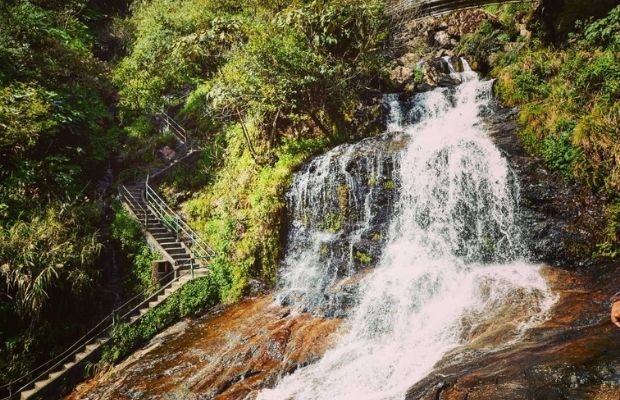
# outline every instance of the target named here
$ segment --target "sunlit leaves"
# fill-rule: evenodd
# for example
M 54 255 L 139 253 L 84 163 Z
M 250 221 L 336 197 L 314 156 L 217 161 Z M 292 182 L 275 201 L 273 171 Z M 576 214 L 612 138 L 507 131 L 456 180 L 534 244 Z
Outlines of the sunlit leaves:
M 11 294 L 20 314 L 25 317 L 36 316 L 46 305 L 51 293 L 63 286 L 72 291 L 79 292 L 89 286 L 94 276 L 93 261 L 101 247 L 95 234 L 84 231 L 84 220 L 93 209 L 77 210 L 73 204 L 59 204 L 49 208 L 41 215 L 36 216 L 29 220 L 18 220 L 10 227 L 0 229 L 0 273 L 8 290 Z

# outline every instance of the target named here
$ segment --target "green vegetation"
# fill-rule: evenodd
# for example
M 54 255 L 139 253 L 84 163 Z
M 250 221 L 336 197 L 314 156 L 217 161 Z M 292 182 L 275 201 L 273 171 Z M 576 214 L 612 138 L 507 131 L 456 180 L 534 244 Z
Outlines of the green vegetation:
M 383 187 L 388 190 L 394 190 L 396 187 L 396 183 L 392 180 L 388 179 L 383 182 Z
M 333 144 L 374 133 L 371 123 L 380 111 L 378 103 L 372 103 L 385 76 L 381 50 L 387 34 L 380 1 L 313 1 L 304 3 L 256 1 L 241 5 L 232 2 L 191 0 L 180 2 L 159 0 L 137 5 L 130 21 L 135 39 L 128 55 L 114 72 L 114 80 L 120 87 L 122 113 L 128 119 L 161 106 L 163 97 L 168 99 L 164 104 L 182 106 L 180 115 L 187 126 L 195 127 L 207 152 L 196 168 L 204 179 L 195 183 L 203 186 L 190 200 L 179 205 L 192 223 L 216 250 L 218 255 L 211 265 L 222 301 L 234 301 L 242 295 L 249 278 L 253 276 L 273 285 L 281 250 L 280 237 L 283 196 L 293 171 L 310 156 Z M 175 194 L 189 179 L 181 172 L 164 184 L 167 199 L 186 199 Z
M 338 213 L 329 213 L 325 215 L 320 227 L 323 230 L 335 233 L 339 232 L 342 229 L 343 219 L 342 215 Z
M 506 7 L 495 7 L 500 23 L 493 25 L 487 22 L 475 34 L 464 37 L 459 49 L 461 53 L 471 56 L 478 64 L 493 60 L 492 74 L 498 78 L 496 89 L 501 100 L 508 105 L 521 107 L 519 118 L 523 142 L 529 151 L 540 156 L 549 167 L 560 172 L 568 179 L 581 182 L 612 199 L 608 211 L 608 225 L 604 231 L 605 241 L 598 246 L 597 255 L 614 257 L 618 254 L 620 215 L 617 211 L 620 191 L 620 150 L 618 146 L 620 133 L 620 7 L 616 7 L 606 17 L 596 21 L 579 23 L 567 42 L 558 47 L 541 39 L 543 33 L 535 32 L 530 40 L 517 36 L 512 15 Z
M 160 328 L 217 301 L 230 302 L 241 297 L 251 276 L 273 284 L 281 249 L 281 220 L 284 207 L 283 196 L 293 172 L 309 157 L 337 143 L 373 134 L 380 109 L 378 99 L 385 76 L 382 52 L 387 33 L 380 0 L 281 1 L 255 0 L 241 3 L 227 0 L 136 0 L 127 9 L 123 2 L 13 0 L 0 4 L 0 276 L 0 381 L 12 379 L 65 347 L 111 305 L 87 300 L 104 292 L 100 256 L 103 242 L 117 243 L 130 268 L 125 292 L 152 291 L 150 264 L 156 256 L 143 241 L 138 225 L 118 206 L 112 207 L 112 222 L 104 220 L 109 204 L 97 186 L 111 158 L 118 161 L 120 182 L 140 176 L 159 163 L 156 154 L 163 146 L 176 147 L 173 135 L 161 133 L 156 114 L 164 108 L 191 130 L 203 153 L 192 169 L 179 169 L 163 180 L 161 187 L 165 197 L 182 210 L 217 251 L 210 277 L 189 285 L 135 326 L 117 328 L 114 347 L 106 353 L 106 361 L 117 360 Z M 65 321 L 68 314 L 76 316 L 75 323 Z
M 54 2 L 16 0 L 0 3 L 0 383 L 17 376 L 61 349 L 100 311 L 101 302 L 92 301 L 100 276 L 97 263 L 101 248 L 99 231 L 102 224 L 99 199 L 94 192 L 116 138 L 112 116 L 108 107 L 112 90 L 105 78 L 106 65 L 92 54 L 96 40 L 88 25 L 100 23 L 100 15 L 84 1 Z M 87 311 L 85 304 L 92 305 Z
M 150 310 L 134 325 L 122 324 L 117 325 L 113 331 L 111 345 L 106 346 L 101 361 L 102 366 L 116 362 L 128 355 L 139 346 L 155 336 L 156 334 L 181 318 L 193 315 L 216 304 L 220 301 L 216 284 L 211 276 L 203 278 L 198 278 L 186 284 L 159 306 Z
M 156 251 L 150 248 L 145 239 L 139 222 L 129 215 L 127 211 L 119 206 L 114 216 L 111 226 L 111 237 L 119 242 L 121 251 L 130 267 L 128 268 L 130 275 L 126 285 L 129 290 L 138 293 L 148 293 L 156 288 L 156 282 L 153 281 L 152 274 L 152 264 L 154 260 L 162 259 L 161 255 Z
M 241 3 L 222 0 L 153 1 L 136 3 L 127 24 L 132 38 L 127 55 L 113 72 L 113 79 L 120 89 L 120 113 L 123 123 L 136 131 L 136 143 L 149 136 L 154 126 L 142 116 L 164 107 L 179 109 L 177 116 L 186 127 L 190 127 L 204 150 L 202 158 L 191 168 L 177 170 L 164 179 L 160 187 L 165 197 L 178 207 L 218 254 L 209 265 L 211 274 L 199 283 L 192 282 L 134 326 L 121 326 L 115 331 L 113 344 L 106 350 L 104 361 L 114 362 L 176 320 L 218 302 L 234 302 L 244 294 L 250 278 L 260 279 L 270 285 L 275 284 L 276 270 L 281 254 L 282 219 L 284 212 L 284 195 L 294 171 L 311 156 L 335 144 L 373 134 L 379 130 L 375 124 L 380 111 L 378 99 L 385 76 L 382 52 L 387 33 L 380 0 L 278 1 L 257 0 Z M 325 229 L 340 230 L 337 217 Z M 339 190 L 339 201 L 345 203 L 348 192 Z
M 116 362 L 173 322 L 219 302 L 232 303 L 245 294 L 251 278 L 274 286 L 278 262 L 281 258 L 285 192 L 293 174 L 306 160 L 332 146 L 378 133 L 381 91 L 389 85 L 384 67 L 388 32 L 381 0 L 134 0 L 126 11 L 121 2 L 12 0 L 0 4 L 0 349 L 0 381 L 10 380 L 60 351 L 112 305 L 98 300 L 104 291 L 100 255 L 105 241 L 118 244 L 128 266 L 125 294 L 152 292 L 151 262 L 159 256 L 146 245 L 138 223 L 116 204 L 112 206 L 97 184 L 109 164 L 120 164 L 119 181 L 139 176 L 161 162 L 156 155 L 163 146 L 176 147 L 175 136 L 163 133 L 156 114 L 165 109 L 188 128 L 203 151 L 192 167 L 177 169 L 161 180 L 160 191 L 216 251 L 208 277 L 192 281 L 134 325 L 118 324 L 104 353 L 103 363 Z M 548 44 L 535 32 L 530 40 L 520 36 L 513 14 L 527 12 L 527 5 L 511 5 L 489 9 L 499 15 L 496 21 L 484 23 L 477 33 L 465 36 L 456 51 L 467 55 L 475 68 L 490 70 L 498 78 L 497 93 L 506 104 L 521 106 L 522 138 L 528 149 L 569 179 L 581 181 L 610 198 L 605 239 L 597 248 L 597 255 L 611 258 L 620 254 L 620 171 L 618 155 L 620 112 L 620 7 L 601 20 L 584 22 L 561 49 Z M 340 213 L 326 214 L 322 228 L 335 233 L 341 230 L 351 194 L 344 184 L 335 190 Z M 395 183 L 369 176 L 368 184 L 395 190 Z M 372 263 L 372 257 L 358 250 L 354 258 L 362 264 Z M 424 79 L 422 69 L 413 71 L 416 84 Z
M 371 263 L 372 261 L 372 257 L 366 253 L 362 251 L 356 251 L 355 254 L 354 258 L 363 265 L 367 265 Z

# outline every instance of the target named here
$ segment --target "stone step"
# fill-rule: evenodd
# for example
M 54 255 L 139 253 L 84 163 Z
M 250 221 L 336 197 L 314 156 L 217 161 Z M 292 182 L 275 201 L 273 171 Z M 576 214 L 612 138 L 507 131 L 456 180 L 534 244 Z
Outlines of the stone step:
M 163 229 L 168 232 L 170 232 L 170 230 L 166 227 L 158 223 L 156 224 L 152 223 L 148 223 L 146 227 L 146 228 L 149 232 L 153 232 L 160 231 Z
M 90 352 L 91 352 L 100 346 L 100 344 L 96 342 L 97 343 L 88 344 L 90 345 L 85 346 L 85 351 Z
M 22 391 L 20 396 L 20 400 L 26 400 L 28 399 L 38 391 L 38 388 L 33 388 L 33 389 Z
M 162 226 L 160 227 L 148 228 L 147 230 L 151 233 L 153 234 L 158 233 L 170 233 L 170 231 L 166 228 Z
M 186 250 L 184 254 L 177 254 L 171 255 L 175 260 L 180 259 L 185 259 L 185 258 L 189 261 L 192 257 L 191 258 L 189 251 L 188 253 Z
M 50 379 L 49 377 L 45 379 L 40 381 L 35 382 L 35 389 L 40 389 L 50 383 L 52 379 Z
M 159 243 L 164 242 L 169 242 L 176 241 L 176 237 L 171 233 L 167 231 L 165 232 L 150 232 L 151 234 Z
M 165 249 L 184 248 L 181 242 L 175 241 L 169 241 L 161 242 L 163 241 L 158 241 L 159 244 Z
M 165 249 L 170 248 L 183 247 L 181 243 L 176 241 L 160 241 L 158 240 L 159 245 L 163 248 Z
M 175 255 L 188 254 L 186 250 L 184 248 L 180 247 L 176 248 L 167 248 L 169 249 L 164 248 L 164 249 L 168 254 L 172 256 Z
M 53 380 L 62 375 L 65 373 L 65 370 L 59 370 L 61 371 L 54 372 L 49 374 L 49 378 Z

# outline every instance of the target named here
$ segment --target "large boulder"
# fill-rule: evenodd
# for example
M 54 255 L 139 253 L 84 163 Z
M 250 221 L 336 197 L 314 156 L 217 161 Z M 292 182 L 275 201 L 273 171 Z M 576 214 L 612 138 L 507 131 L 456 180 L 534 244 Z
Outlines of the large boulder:
M 578 20 L 582 21 L 592 18 L 599 18 L 603 17 L 612 9 L 619 4 L 618 0 L 541 0 L 529 24 L 530 29 L 535 29 L 539 26 L 547 40 L 554 42 L 559 42 L 567 38 L 568 33 L 574 30 L 575 24 Z

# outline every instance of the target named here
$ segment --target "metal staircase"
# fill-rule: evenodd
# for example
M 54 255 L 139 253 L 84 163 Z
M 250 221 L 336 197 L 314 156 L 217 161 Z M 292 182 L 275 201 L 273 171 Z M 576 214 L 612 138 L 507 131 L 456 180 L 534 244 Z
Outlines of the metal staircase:
M 150 184 L 148 175 L 146 180 L 130 186 L 122 186 L 120 192 L 122 200 L 131 213 L 141 222 L 148 239 L 172 265 L 175 271 L 186 270 L 192 271 L 197 268 L 206 267 L 206 260 L 214 256 L 214 252 L 180 216 L 170 208 Z
M 156 292 L 149 294 L 141 293 L 130 299 L 107 316 L 64 352 L 14 381 L 0 387 L 0 400 L 46 399 L 59 397 L 58 389 L 66 382 L 75 383 L 82 378 L 86 362 L 96 362 L 100 356 L 103 346 L 110 340 L 113 328 L 119 323 L 133 324 L 150 310 L 158 305 L 192 279 L 207 275 L 207 262 L 215 253 L 184 220 L 170 208 L 151 185 L 153 176 L 162 176 L 176 165 L 190 158 L 196 151 L 191 148 L 186 131 L 167 114 L 159 114 L 169 130 L 175 134 L 185 155 L 172 164 L 133 184 L 119 186 L 119 196 L 125 207 L 140 222 L 149 243 L 159 251 L 173 268 L 159 280 L 164 283 Z

